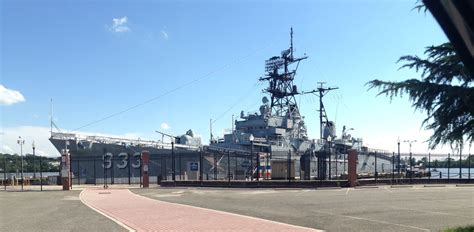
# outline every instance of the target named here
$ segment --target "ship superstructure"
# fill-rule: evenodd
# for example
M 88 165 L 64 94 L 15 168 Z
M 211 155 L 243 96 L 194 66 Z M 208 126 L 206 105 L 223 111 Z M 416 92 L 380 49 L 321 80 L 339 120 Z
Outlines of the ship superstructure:
M 145 150 L 150 151 L 150 175 L 158 180 L 174 180 L 178 176 L 180 180 L 195 179 L 215 180 L 232 178 L 238 180 L 262 177 L 266 179 L 328 179 L 342 175 L 346 172 L 346 155 L 348 149 L 355 149 L 359 151 L 358 169 L 362 172 L 374 172 L 374 165 L 383 171 L 389 171 L 391 158 L 381 154 L 375 155 L 362 145 L 362 139 L 353 139 L 345 125 L 341 136 L 337 138 L 335 124 L 328 119 L 323 102 L 323 97 L 330 91 L 337 88 L 325 88 L 322 82 L 317 89 L 309 91 L 300 91 L 294 82 L 297 71 L 301 61 L 306 60 L 308 56 L 295 57 L 293 46 L 293 31 L 291 28 L 289 48 L 265 61 L 265 76 L 258 78 L 267 85 L 263 90 L 267 95 L 263 99 L 258 112 L 249 113 L 241 112 L 240 119 L 234 121 L 235 126 L 229 134 L 224 134 L 223 139 L 212 138 L 208 146 L 201 144 L 201 140 L 190 130 L 182 136 L 169 135 L 158 131 L 162 136 L 161 141 L 134 140 L 99 136 L 82 136 L 78 134 L 52 133 L 50 140 L 59 152 L 65 150 L 71 153 L 72 163 L 71 171 L 77 176 L 76 183 L 98 183 L 99 177 L 111 178 L 111 182 L 133 183 L 140 174 L 141 163 L 141 152 Z M 320 139 L 309 139 L 306 125 L 296 100 L 296 96 L 302 94 L 316 94 L 319 98 Z M 171 138 L 171 143 L 162 142 L 164 135 Z M 103 174 L 96 170 L 104 170 Z
M 295 57 L 293 50 L 293 31 L 291 28 L 290 39 L 290 48 L 282 51 L 280 55 L 272 57 L 265 62 L 265 76 L 258 79 L 262 82 L 266 82 L 268 86 L 263 91 L 269 95 L 269 97 L 263 97 L 262 102 L 258 113 L 246 113 L 242 111 L 240 115 L 240 120 L 235 120 L 235 129 L 229 134 L 224 134 L 224 140 L 212 141 L 210 145 L 211 149 L 225 148 L 229 149 L 250 150 L 251 142 L 250 138 L 253 138 L 253 144 L 259 151 L 264 152 L 271 153 L 272 158 L 287 157 L 289 152 L 299 155 L 309 151 L 310 149 L 317 150 L 321 149 L 322 141 L 315 141 L 308 139 L 307 130 L 304 119 L 300 113 L 298 105 L 295 96 L 301 94 L 294 82 L 295 76 L 300 63 L 309 56 Z

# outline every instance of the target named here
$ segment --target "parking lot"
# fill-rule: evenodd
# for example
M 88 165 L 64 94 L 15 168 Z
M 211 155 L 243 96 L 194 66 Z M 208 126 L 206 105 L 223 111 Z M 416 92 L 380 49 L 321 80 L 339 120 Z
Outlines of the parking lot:
M 437 231 L 456 226 L 474 224 L 474 186 L 465 185 L 461 187 L 454 185 L 416 185 L 414 186 L 384 186 L 353 188 L 295 189 L 255 189 L 203 188 L 165 188 L 157 187 L 148 189 L 130 188 L 132 192 L 161 201 L 178 203 L 260 218 L 300 226 L 330 231 Z M 23 193 L 14 188 L 7 191 L 0 191 L 0 203 L 2 214 L 0 214 L 0 231 L 125 231 L 122 227 L 84 205 L 79 198 L 80 190 L 94 186 L 82 186 L 71 191 L 61 191 L 57 188 L 41 192 L 30 188 Z M 161 215 L 167 212 L 156 212 Z M 213 219 L 209 218 L 211 224 Z
M 331 231 L 436 231 L 455 226 L 473 224 L 474 218 L 474 187 L 459 187 L 455 185 L 441 186 L 437 185 L 427 186 L 407 186 L 397 187 L 383 186 L 363 188 L 323 189 L 250 189 L 172 188 L 135 189 L 131 191 L 145 196 L 163 201 L 179 203 L 251 216 L 302 226 Z

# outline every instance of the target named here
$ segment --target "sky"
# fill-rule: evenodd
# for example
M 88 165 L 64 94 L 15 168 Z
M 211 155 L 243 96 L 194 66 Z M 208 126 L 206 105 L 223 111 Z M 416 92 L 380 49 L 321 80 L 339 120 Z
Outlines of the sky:
M 421 124 L 426 116 L 425 112 L 415 111 L 407 97 L 389 99 L 368 88 L 365 84 L 372 79 L 398 81 L 421 76 L 412 70 L 399 70 L 398 57 L 405 55 L 422 55 L 425 47 L 446 42 L 447 38 L 430 13 L 413 10 L 417 3 L 413 0 L 311 1 L 90 1 L 70 1 L 48 0 L 39 2 L 23 0 L 2 0 L 0 4 L 0 107 L 1 113 L 0 152 L 19 153 L 18 135 L 26 140 L 25 152 L 30 152 L 34 140 L 39 155 L 60 156 L 49 142 L 51 105 L 55 124 L 64 132 L 70 132 L 157 140 L 162 138 L 154 130 L 176 135 L 184 134 L 189 128 L 202 137 L 204 144 L 209 142 L 209 123 L 212 118 L 214 135 L 221 135 L 232 126 L 232 115 L 258 110 L 266 85 L 257 79 L 264 75 L 264 61 L 289 47 L 289 31 L 293 26 L 295 55 L 309 55 L 299 66 L 295 82 L 301 90 L 313 90 L 319 82 L 327 82 L 326 86 L 340 88 L 327 94 L 324 100 L 329 119 L 335 121 L 339 135 L 343 125 L 355 129 L 350 133 L 355 137 L 362 137 L 367 146 L 396 152 L 398 140 L 417 140 L 411 148 L 414 153 L 452 153 L 451 147 L 441 147 L 429 152 L 426 141 L 432 132 L 424 130 Z M 315 95 L 305 95 L 297 98 L 311 138 L 319 136 L 318 101 Z M 409 152 L 408 144 L 402 143 L 401 152 Z

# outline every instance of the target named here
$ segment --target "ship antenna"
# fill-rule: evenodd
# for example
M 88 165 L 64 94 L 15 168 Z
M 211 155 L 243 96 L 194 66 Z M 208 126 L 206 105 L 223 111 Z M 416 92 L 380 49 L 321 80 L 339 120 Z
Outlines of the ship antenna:
M 293 58 L 293 30 L 291 26 L 290 31 L 290 57 Z
M 319 86 L 318 88 L 310 91 L 305 91 L 301 93 L 303 94 L 307 94 L 311 93 L 316 94 L 319 98 L 320 107 L 319 111 L 320 125 L 320 139 L 323 139 L 323 128 L 326 124 L 327 126 L 329 122 L 326 112 L 323 102 L 323 98 L 329 91 L 338 89 L 338 87 L 324 87 L 325 82 L 318 82 Z

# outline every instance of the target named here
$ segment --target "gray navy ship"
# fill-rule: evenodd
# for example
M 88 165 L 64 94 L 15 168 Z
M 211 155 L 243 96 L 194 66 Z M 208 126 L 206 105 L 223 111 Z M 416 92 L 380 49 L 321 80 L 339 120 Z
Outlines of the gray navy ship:
M 293 29 L 290 31 L 290 47 L 265 62 L 265 76 L 258 79 L 268 85 L 263 91 L 268 94 L 263 99 L 258 112 L 249 113 L 241 112 L 240 119 L 234 121 L 235 126 L 229 134 L 224 134 L 223 138 L 214 138 L 211 133 L 210 145 L 202 145 L 201 139 L 195 136 L 191 129 L 182 136 L 173 136 L 158 132 L 171 138 L 171 142 L 138 140 L 97 136 L 87 136 L 70 133 L 52 132 L 50 140 L 59 152 L 68 151 L 72 158 L 71 168 L 74 176 L 73 183 L 101 183 L 105 177 L 110 178 L 110 183 L 138 183 L 140 176 L 140 153 L 145 150 L 150 151 L 150 176 L 158 181 L 174 179 L 188 180 L 199 179 L 215 180 L 228 178 L 249 180 L 258 177 L 265 179 L 326 179 L 337 178 L 346 173 L 346 155 L 348 149 L 358 149 L 358 173 L 374 173 L 376 164 L 378 173 L 391 172 L 393 158 L 383 152 L 372 151 L 363 145 L 362 139 L 353 138 L 344 125 L 341 135 L 337 137 L 335 123 L 328 119 L 323 102 L 323 97 L 332 90 L 338 88 L 325 88 L 321 82 L 318 88 L 308 91 L 300 91 L 294 81 L 300 63 L 309 56 L 295 57 L 293 46 Z M 320 139 L 308 139 L 307 128 L 295 97 L 301 94 L 316 94 L 319 98 Z

